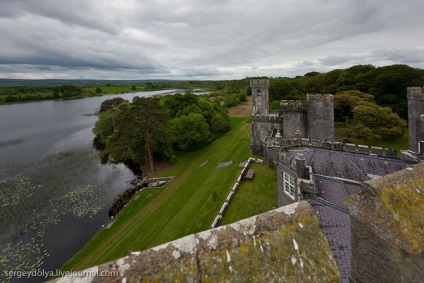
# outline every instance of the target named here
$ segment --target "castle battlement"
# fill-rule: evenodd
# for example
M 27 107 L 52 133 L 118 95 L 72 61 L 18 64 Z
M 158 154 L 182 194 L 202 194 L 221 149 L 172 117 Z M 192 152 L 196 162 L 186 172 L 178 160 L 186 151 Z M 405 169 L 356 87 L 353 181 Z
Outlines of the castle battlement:
M 251 80 L 250 81 L 250 87 L 253 88 L 267 88 L 268 90 L 270 82 L 269 79 L 253 79 Z
M 282 102 L 281 100 L 280 106 L 281 112 L 290 112 L 303 113 L 307 113 L 308 109 L 307 103 L 306 101 L 298 100 L 283 100 Z
M 308 93 L 307 95 L 307 99 L 308 101 L 313 100 L 317 101 L 319 100 L 324 101 L 329 100 L 333 100 L 334 98 L 335 97 L 331 94 L 326 94 L 312 93 Z
M 420 100 L 424 100 L 424 88 L 420 87 L 407 87 L 407 98 L 409 99 Z
M 253 122 L 267 122 L 278 123 L 282 123 L 283 119 L 283 118 L 277 115 L 253 115 L 252 118 Z

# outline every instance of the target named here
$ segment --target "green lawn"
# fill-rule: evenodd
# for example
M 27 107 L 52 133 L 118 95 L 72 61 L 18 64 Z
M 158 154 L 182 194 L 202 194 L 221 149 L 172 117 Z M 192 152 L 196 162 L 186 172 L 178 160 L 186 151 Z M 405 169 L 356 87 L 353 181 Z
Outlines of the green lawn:
M 117 86 L 97 86 L 100 87 L 102 91 L 102 94 L 118 94 L 136 92 L 144 91 L 146 90 L 144 86 L 136 86 L 136 90 L 132 90 L 130 85 L 121 85 Z M 84 93 L 96 93 L 96 91 L 97 85 L 96 87 L 84 87 Z
M 102 230 L 75 256 L 63 266 L 63 270 L 79 270 L 125 256 L 130 252 L 143 250 L 190 234 L 209 229 L 211 224 L 241 171 L 238 166 L 239 162 L 247 160 L 251 154 L 249 146 L 251 126 L 248 122 L 250 118 L 231 118 L 232 129 L 208 146 L 198 151 L 186 153 L 179 159 L 177 164 L 165 172 L 161 172 L 162 175 L 175 176 L 175 178 L 162 189 L 148 189 L 139 193 L 138 199 L 132 201 L 117 218 L 111 228 Z M 233 160 L 232 166 L 216 169 L 218 162 Z M 199 167 L 205 160 L 209 162 L 203 167 Z M 258 173 L 254 178 L 260 178 Z M 256 202 L 255 198 L 250 200 Z
M 223 218 L 220 225 L 224 225 L 262 213 L 269 211 L 278 207 L 277 180 L 277 173 L 275 168 L 271 168 L 261 164 L 252 164 L 248 167 L 255 170 L 254 178 L 251 180 L 242 181 L 225 213 Z

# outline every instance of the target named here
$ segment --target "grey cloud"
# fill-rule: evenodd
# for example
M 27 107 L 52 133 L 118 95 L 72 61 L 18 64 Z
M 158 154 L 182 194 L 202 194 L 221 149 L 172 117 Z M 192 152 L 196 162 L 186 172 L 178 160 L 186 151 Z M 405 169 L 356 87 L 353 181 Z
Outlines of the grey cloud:
M 187 0 L 171 0 L 117 1 L 85 0 L 66 1 L 62 0 L 12 1 L 0 0 L 1 7 L 0 16 L 0 74 L 6 65 L 10 76 L 20 77 L 27 73 L 36 76 L 82 76 L 76 71 L 80 68 L 87 77 L 122 77 L 133 78 L 141 75 L 150 78 L 239 78 L 248 75 L 266 75 L 277 76 L 300 75 L 312 71 L 320 71 L 342 66 L 365 63 L 378 65 L 384 62 L 406 63 L 416 65 L 423 61 L 422 56 L 423 45 L 416 46 L 422 33 L 417 23 L 422 23 L 421 13 L 424 1 L 409 0 L 407 5 L 394 0 L 310 0 L 288 1 L 266 0 L 260 3 L 252 0 L 207 0 L 203 1 Z M 409 42 L 418 49 L 407 49 Z M 405 37 L 406 29 L 410 34 Z
M 373 52 L 373 55 L 377 57 L 381 57 L 385 59 L 393 61 L 394 63 L 417 64 L 423 64 L 424 62 L 424 48 L 416 48 L 414 49 L 383 49 Z
M 320 63 L 324 65 L 325 66 L 337 66 L 348 63 L 349 62 L 353 62 L 353 64 L 366 60 L 366 56 L 356 55 L 332 55 L 321 59 L 319 59 Z

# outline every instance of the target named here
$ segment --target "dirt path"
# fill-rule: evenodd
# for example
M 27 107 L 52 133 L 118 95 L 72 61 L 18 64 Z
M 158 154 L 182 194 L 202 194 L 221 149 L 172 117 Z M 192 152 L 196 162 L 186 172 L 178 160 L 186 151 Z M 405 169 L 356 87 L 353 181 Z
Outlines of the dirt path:
M 234 117 L 249 117 L 252 113 L 252 98 L 253 97 L 249 96 L 247 97 L 248 101 L 234 107 L 229 108 L 229 116 Z

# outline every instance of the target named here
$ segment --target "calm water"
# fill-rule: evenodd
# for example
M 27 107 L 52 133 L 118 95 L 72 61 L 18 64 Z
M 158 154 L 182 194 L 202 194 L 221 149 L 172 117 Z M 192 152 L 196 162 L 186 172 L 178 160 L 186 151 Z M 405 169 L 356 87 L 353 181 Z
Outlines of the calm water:
M 124 165 L 101 164 L 92 145 L 93 135 L 91 130 L 98 117 L 90 115 L 97 111 L 104 100 L 119 97 L 130 100 L 136 96 L 150 96 L 176 92 L 174 91 L 155 91 L 85 98 L 81 99 L 34 102 L 18 104 L 0 105 L 0 213 L 0 275 L 9 270 L 28 270 L 37 269 L 54 270 L 60 267 L 89 241 L 92 236 L 104 225 L 108 223 L 107 211 L 114 196 L 128 187 L 127 182 L 135 177 Z M 27 282 L 42 281 L 31 277 Z M 5 277 L 0 277 L 3 282 Z M 10 281 L 18 281 L 14 278 Z

